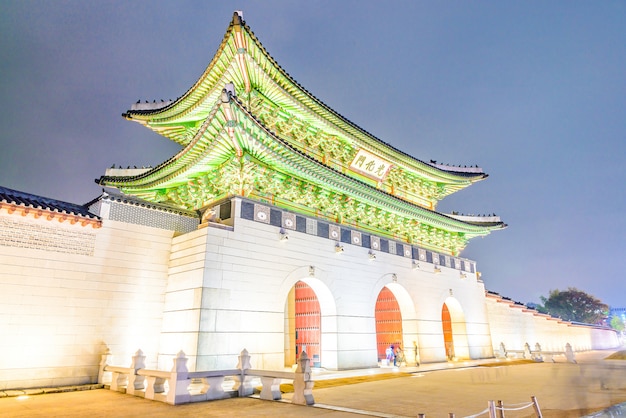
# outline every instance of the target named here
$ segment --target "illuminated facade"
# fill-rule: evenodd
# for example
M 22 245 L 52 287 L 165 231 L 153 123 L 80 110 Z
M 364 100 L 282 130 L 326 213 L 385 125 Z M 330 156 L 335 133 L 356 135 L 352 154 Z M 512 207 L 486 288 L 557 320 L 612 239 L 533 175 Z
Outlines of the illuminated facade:
M 242 196 L 294 212 L 315 217 L 452 256 L 458 256 L 471 238 L 487 235 L 491 230 L 503 228 L 504 224 L 496 217 L 465 219 L 435 212 L 437 201 L 488 176 L 479 167 L 454 167 L 422 162 L 381 141 L 344 118 L 306 91 L 274 61 L 239 15 L 235 15 L 215 56 L 195 85 L 176 101 L 162 103 L 163 107 L 137 104 L 123 115 L 128 119 L 137 122 L 183 146 L 177 155 L 155 168 L 121 174 L 118 169 L 109 169 L 98 183 L 151 202 L 170 204 L 181 208 L 206 212 L 217 202 L 232 196 Z
M 415 159 L 354 125 L 305 90 L 275 62 L 236 12 L 216 54 L 198 81 L 176 101 L 135 105 L 123 115 L 182 145 L 180 152 L 157 167 L 142 169 L 109 169 L 97 182 L 109 190 L 85 206 L 77 206 L 2 188 L 0 256 L 7 267 L 0 275 L 12 283 L 0 292 L 8 317 L 0 366 L 0 388 L 94 382 L 100 354 L 108 347 L 122 362 L 140 347 L 147 356 L 148 367 L 171 368 L 171 359 L 182 349 L 188 357 L 190 370 L 232 368 L 242 348 L 248 348 L 256 368 L 278 369 L 291 366 L 301 351 L 306 350 L 316 367 L 339 369 L 377 367 L 388 345 L 402 346 L 408 364 L 464 358 L 489 358 L 506 335 L 505 323 L 510 307 L 486 295 L 475 262 L 459 256 L 470 239 L 507 226 L 496 216 L 478 217 L 436 212 L 438 200 L 487 177 L 481 168 L 453 167 Z M 528 336 L 564 346 L 558 330 L 564 324 Z M 593 348 L 595 339 L 580 335 L 574 349 Z M 489 326 L 494 317 L 498 334 Z M 523 326 L 534 327 L 532 319 Z
M 252 237 L 255 226 L 246 226 L 245 221 L 271 226 L 267 233 L 286 238 L 297 233 L 304 246 L 325 245 L 336 254 L 345 251 L 344 244 L 357 247 L 368 273 L 375 272 L 375 277 L 397 277 L 401 267 L 416 272 L 420 263 L 433 272 L 448 269 L 459 278 L 468 276 L 480 295 L 483 291 L 473 262 L 458 257 L 470 239 L 506 226 L 497 218 L 464 218 L 435 211 L 438 200 L 487 177 L 482 169 L 453 167 L 422 162 L 388 145 L 347 120 L 305 90 L 274 61 L 239 15 L 235 13 L 216 55 L 198 81 L 176 101 L 144 105 L 138 103 L 123 115 L 182 145 L 179 153 L 159 166 L 128 173 L 112 168 L 97 183 L 150 202 L 201 212 L 202 226 L 225 225 Z M 295 323 L 280 330 L 287 342 L 270 350 L 289 364 L 306 346 L 320 365 L 332 368 L 369 367 L 383 354 L 386 344 L 402 345 L 402 310 L 396 312 L 397 331 L 386 333 L 383 320 L 378 322 L 379 333 L 371 322 L 375 309 L 357 313 L 369 317 L 370 325 L 349 326 L 359 330 L 359 349 L 342 347 L 336 329 L 341 326 L 341 318 L 326 324 L 329 311 L 336 311 L 336 300 L 354 292 L 355 283 L 338 294 L 322 281 L 317 286 L 329 293 L 329 304 L 319 303 L 315 286 L 298 277 L 292 312 L 287 310 L 286 320 Z M 315 280 L 318 268 L 332 276 L 338 268 L 302 255 L 293 240 L 279 248 L 290 252 L 284 256 L 296 262 L 290 269 L 307 267 L 306 280 Z M 479 343 L 471 342 L 463 329 L 465 341 L 454 351 L 450 326 L 445 357 L 453 358 L 458 350 L 466 357 L 490 356 L 487 328 L 476 333 Z M 201 349 L 203 339 L 208 342 L 218 334 L 194 325 L 197 362 L 213 367 L 218 356 L 211 348 Z M 192 302 L 183 311 L 212 317 L 222 311 L 239 312 L 238 308 L 205 306 L 196 311 Z M 372 303 L 357 297 L 344 307 L 347 324 L 355 320 L 354 306 Z M 383 254 L 401 256 L 392 263 L 382 260 L 382 268 L 374 268 L 369 261 Z M 224 288 L 211 285 L 196 288 L 204 296 L 221 294 Z M 169 340 L 180 341 L 181 334 L 173 329 L 170 336 L 164 335 L 164 348 Z M 254 252 L 266 260 L 281 250 L 266 254 L 261 248 Z M 418 330 L 413 328 L 410 347 L 416 347 Z M 477 309 L 478 323 L 485 323 L 481 309 Z M 322 343 L 333 334 L 336 344 Z M 318 245 L 319 237 L 332 242 Z M 452 285 L 445 285 L 449 297 L 452 293 Z M 174 346 L 160 354 L 173 354 Z M 283 294 L 278 302 L 282 316 Z M 246 266 L 239 278 L 254 266 Z M 310 295 L 302 299 L 297 295 L 303 292 Z M 425 355 L 436 359 L 441 353 Z M 266 269 L 252 274 L 268 274 Z M 368 340 L 375 334 L 376 344 Z M 285 263 L 274 259 L 275 266 Z M 370 353 L 377 346 L 377 356 Z M 173 317 L 181 312 L 165 314 Z M 229 329 L 237 333 L 239 326 Z M 210 229 L 201 233 L 211 235 Z

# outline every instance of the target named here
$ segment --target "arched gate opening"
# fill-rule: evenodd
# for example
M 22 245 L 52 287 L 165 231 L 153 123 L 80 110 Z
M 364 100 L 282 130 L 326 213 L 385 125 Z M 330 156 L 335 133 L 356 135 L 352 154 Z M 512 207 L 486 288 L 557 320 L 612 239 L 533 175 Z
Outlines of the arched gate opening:
M 469 347 L 466 323 L 462 307 L 456 299 L 451 296 L 445 300 L 442 306 L 441 316 L 442 320 L 442 329 L 446 356 L 449 360 L 453 360 L 469 358 Z
M 442 309 L 442 326 L 443 330 L 444 342 L 446 356 L 450 361 L 455 357 L 454 344 L 454 340 L 452 328 L 452 322 L 449 310 L 446 304 L 444 302 Z
M 377 339 L 377 353 L 379 361 L 386 358 L 386 349 L 390 346 L 401 347 L 403 331 L 402 328 L 402 317 L 399 304 L 394 294 L 387 287 L 383 287 L 378 296 L 375 307 L 376 341 Z
M 311 360 L 311 366 L 316 367 L 321 367 L 321 313 L 320 304 L 314 290 L 308 285 L 302 281 L 298 281 L 291 290 L 288 297 L 287 306 L 288 331 L 285 358 L 285 365 L 290 366 L 296 363 L 298 357 L 302 351 L 306 351 L 307 355 Z

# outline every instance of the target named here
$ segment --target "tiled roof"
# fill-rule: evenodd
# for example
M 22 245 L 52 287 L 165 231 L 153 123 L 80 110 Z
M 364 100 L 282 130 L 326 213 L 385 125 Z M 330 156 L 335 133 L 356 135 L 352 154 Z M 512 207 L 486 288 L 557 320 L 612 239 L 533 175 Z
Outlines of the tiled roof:
M 218 66 L 218 58 L 226 51 L 236 50 L 236 46 L 232 45 L 232 48 L 227 48 L 228 42 L 234 43 L 232 35 L 235 26 L 241 26 L 259 51 L 259 58 L 276 71 L 267 69 L 263 70 L 268 78 L 277 80 L 276 74 L 281 74 L 284 78 L 282 83 L 275 81 L 278 85 L 302 105 L 330 122 L 357 137 L 375 144 L 381 144 L 409 161 L 420 163 L 445 173 L 473 181 L 483 180 L 489 176 L 480 169 L 473 171 L 466 168 L 433 164 L 425 162 L 412 156 L 377 137 L 340 114 L 310 92 L 294 78 L 274 59 L 256 36 L 250 27 L 236 11 L 232 20 L 214 57 L 198 81 L 181 96 L 172 101 L 163 101 L 163 105 L 156 101 L 146 109 L 136 106 L 121 115 L 126 118 L 131 119 L 135 116 L 139 116 L 141 120 L 150 120 L 150 116 L 164 121 L 160 118 L 174 118 L 173 113 L 177 106 L 187 106 L 183 113 L 187 114 L 193 101 L 204 100 L 211 96 L 204 89 L 204 84 L 214 84 L 219 77 L 207 77 L 214 71 L 225 71 L 226 66 Z M 168 136 L 158 130 L 159 134 Z M 251 49 L 252 45 L 248 45 L 247 49 Z
M 79 205 L 39 196 L 11 189 L 0 186 L 0 203 L 4 202 L 12 204 L 52 211 L 62 213 L 66 213 L 89 218 L 98 219 L 98 217 L 89 212 L 86 206 Z

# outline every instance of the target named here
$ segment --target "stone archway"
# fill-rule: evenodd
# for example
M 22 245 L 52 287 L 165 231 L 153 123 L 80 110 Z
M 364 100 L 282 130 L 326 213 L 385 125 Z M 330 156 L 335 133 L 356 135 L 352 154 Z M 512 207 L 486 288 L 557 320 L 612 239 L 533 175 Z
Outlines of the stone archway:
M 314 289 L 302 281 L 298 281 L 292 288 L 288 296 L 286 314 L 288 322 L 288 328 L 286 334 L 287 340 L 285 354 L 285 365 L 288 366 L 295 364 L 298 357 L 302 351 L 306 351 L 311 361 L 312 367 L 320 367 L 321 363 L 321 313 L 320 304 Z
M 452 322 L 449 310 L 446 304 L 444 302 L 442 309 L 442 315 L 441 313 L 442 320 L 442 324 L 444 340 L 444 344 L 446 356 L 447 359 L 451 360 L 455 358 L 454 344 L 454 340 L 452 328 Z
M 284 363 L 285 367 L 291 367 L 295 364 L 295 360 L 304 348 L 311 359 L 311 366 L 332 369 L 337 369 L 336 340 L 334 332 L 336 328 L 336 308 L 333 296 L 323 280 L 327 276 L 323 270 L 310 267 L 302 267 L 292 272 L 289 276 L 280 292 L 285 296 L 284 323 Z M 296 340 L 296 322 L 298 322 L 298 335 Z M 296 299 L 296 290 L 298 290 L 298 296 Z M 298 298 L 298 306 L 295 305 Z
M 413 365 L 420 363 L 420 357 L 418 339 L 418 319 L 413 300 L 406 289 L 394 279 L 394 275 L 383 275 L 380 280 L 379 285 L 374 289 L 371 296 L 372 309 L 376 334 L 376 355 L 379 361 L 384 356 L 384 351 L 393 341 L 394 347 L 398 345 L 402 348 L 407 364 Z M 388 301 L 385 309 L 379 303 L 380 299 Z M 392 321 L 381 328 L 380 320 Z M 381 336 L 380 331 L 392 333 L 387 336 Z M 380 314 L 385 311 L 385 318 Z
M 448 297 L 442 305 L 441 314 L 443 339 L 446 357 L 450 360 L 456 360 L 460 358 L 469 358 L 469 349 L 465 317 L 460 303 L 453 297 Z
M 377 356 L 379 361 L 386 358 L 386 349 L 392 345 L 395 347 L 401 346 L 403 336 L 402 327 L 402 317 L 399 304 L 393 292 L 387 287 L 383 287 L 380 292 L 377 299 L 375 309 L 376 338 L 377 352 Z

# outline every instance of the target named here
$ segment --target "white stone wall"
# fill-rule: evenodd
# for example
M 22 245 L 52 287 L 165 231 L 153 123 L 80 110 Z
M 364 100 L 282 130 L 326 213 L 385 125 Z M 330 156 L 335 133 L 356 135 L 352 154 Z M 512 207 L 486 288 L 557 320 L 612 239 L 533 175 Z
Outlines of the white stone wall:
M 376 251 L 376 260 L 370 261 L 368 248 L 342 243 L 345 251 L 338 255 L 333 240 L 290 230 L 288 240 L 279 240 L 279 227 L 243 219 L 238 216 L 240 203 L 237 199 L 234 206 L 235 222 L 233 231 L 209 227 L 174 238 L 171 257 L 159 363 L 162 368 L 170 365 L 172 357 L 181 349 L 188 355 L 190 368 L 205 369 L 234 367 L 238 353 L 245 347 L 251 353 L 254 368 L 284 368 L 285 312 L 288 292 L 299 279 L 314 288 L 320 302 L 322 321 L 321 366 L 332 370 L 377 366 L 376 338 L 374 317 L 376 300 L 381 289 L 387 284 L 401 302 L 403 319 L 405 347 L 411 348 L 416 341 L 422 362 L 446 360 L 440 314 L 445 301 L 457 303 L 460 317 L 452 320 L 464 323 L 462 334 L 458 335 L 458 356 L 475 358 L 490 357 L 492 353 L 484 301 L 484 287 L 471 272 L 463 278 L 458 270 L 441 266 L 441 273 L 435 274 L 433 264 L 422 262 L 419 269 L 413 269 L 412 259 Z
M 497 297 L 486 297 L 486 303 L 493 345 L 493 349 L 497 351 L 502 342 L 508 350 L 523 350 L 525 342 L 533 349 L 538 342 L 542 349 L 548 351 L 563 351 L 566 344 L 570 344 L 574 351 L 582 351 L 594 349 L 604 349 L 617 347 L 619 343 L 617 335 L 614 331 L 595 327 L 578 325 L 537 314 L 509 301 L 505 301 Z
M 70 385 L 96 382 L 100 357 L 107 345 L 115 355 L 114 360 L 124 364 L 129 363 L 131 354 L 141 347 L 155 364 L 159 337 L 172 232 L 105 220 L 100 229 L 63 222 L 8 213 L 4 209 L 0 211 L 0 218 L 7 224 L 18 224 L 12 233 L 22 235 L 24 230 L 30 230 L 28 239 L 40 246 L 17 246 L 5 241 L 0 244 L 0 378 L 0 389 Z M 94 242 L 89 251 L 71 251 L 72 245 L 68 242 L 61 246 L 50 245 L 41 247 L 41 243 L 50 242 L 49 228 L 62 232 L 65 241 Z
M 330 369 L 377 367 L 375 304 L 380 291 L 385 285 L 395 294 L 402 312 L 404 348 L 409 362 L 414 360 L 413 346 L 417 346 L 419 362 L 446 361 L 441 320 L 442 307 L 445 302 L 451 314 L 457 358 L 491 358 L 501 341 L 511 350 L 539 342 L 544 350 L 561 350 L 568 341 L 576 351 L 616 347 L 619 341 L 613 332 L 550 320 L 485 296 L 485 288 L 473 272 L 442 266 L 437 274 L 432 263 L 420 261 L 418 268 L 410 257 L 375 251 L 376 259 L 371 261 L 368 248 L 341 242 L 344 252 L 336 253 L 334 240 L 289 229 L 289 240 L 280 240 L 280 227 L 240 218 L 241 199 L 233 203 L 234 226 L 212 226 L 177 235 L 170 230 L 110 219 L 112 202 L 101 205 L 102 229 L 0 210 L 0 389 L 69 385 L 95 382 L 100 356 L 107 347 L 112 351 L 112 364 L 129 365 L 132 354 L 140 348 L 145 352 L 147 366 L 170 370 L 172 357 L 181 349 L 188 355 L 190 370 L 233 368 L 243 347 L 249 349 L 254 368 L 281 369 L 285 366 L 285 316 L 288 293 L 299 279 L 313 288 L 320 302 L 322 319 L 321 366 Z M 135 223 L 143 220 L 152 209 L 136 206 Z

